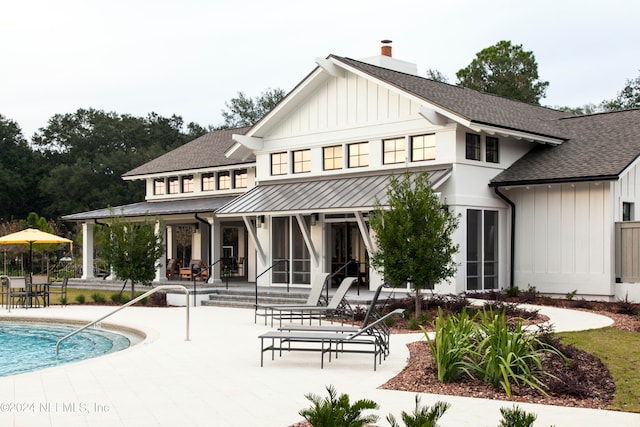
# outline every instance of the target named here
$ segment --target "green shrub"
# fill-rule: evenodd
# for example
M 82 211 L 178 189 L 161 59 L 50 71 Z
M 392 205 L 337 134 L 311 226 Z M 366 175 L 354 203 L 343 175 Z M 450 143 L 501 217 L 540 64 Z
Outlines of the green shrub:
M 426 338 L 437 367 L 438 380 L 441 382 L 449 382 L 457 380 L 463 372 L 469 373 L 467 367 L 469 360 L 473 352 L 473 336 L 476 329 L 476 325 L 473 319 L 468 316 L 466 309 L 463 309 L 459 315 L 451 315 L 444 317 L 442 309 L 438 309 L 438 315 L 434 323 L 435 337 L 433 341 L 429 338 L 427 331 L 422 328 Z
M 357 401 L 351 405 L 347 394 L 343 394 L 337 397 L 337 392 L 333 386 L 326 386 L 329 396 L 323 399 L 319 396 L 312 393 L 306 394 L 305 397 L 314 404 L 309 408 L 300 410 L 299 414 L 314 427 L 359 427 L 369 423 L 377 422 L 378 417 L 374 415 L 363 416 L 362 411 L 369 409 L 378 409 L 378 404 L 371 400 L 367 399 L 362 399 Z
M 407 325 L 408 328 L 414 330 L 418 330 L 422 327 L 421 326 L 425 324 L 429 321 L 429 317 L 427 313 L 423 313 L 417 317 L 415 316 L 408 320 Z
M 520 291 L 518 287 L 516 286 L 514 286 L 507 289 L 506 292 L 509 297 L 518 297 L 520 293 Z
M 123 295 L 120 293 L 113 293 L 115 294 L 111 294 L 111 301 L 115 303 L 122 303 L 123 299 Z
M 100 293 L 96 292 L 91 295 L 92 300 L 96 303 L 100 304 L 104 304 L 106 301 L 106 299 L 104 295 Z
M 572 291 L 567 293 L 565 296 L 568 301 L 572 301 L 575 297 L 577 293 L 577 289 L 576 289 Z
M 417 394 L 415 397 L 415 408 L 412 414 L 409 414 L 404 411 L 401 412 L 401 417 L 406 427 L 437 427 L 437 422 L 451 405 L 447 402 L 437 401 L 430 410 L 428 405 L 420 407 L 420 399 Z M 386 419 L 392 427 L 401 427 L 393 415 L 389 414 Z
M 85 296 L 84 294 L 80 294 L 75 297 L 75 301 L 80 304 L 84 304 L 85 302 Z
M 500 422 L 499 427 L 532 427 L 535 420 L 536 420 L 537 416 L 532 413 L 528 413 L 523 410 L 516 405 L 512 408 L 499 408 L 502 415 L 502 418 Z

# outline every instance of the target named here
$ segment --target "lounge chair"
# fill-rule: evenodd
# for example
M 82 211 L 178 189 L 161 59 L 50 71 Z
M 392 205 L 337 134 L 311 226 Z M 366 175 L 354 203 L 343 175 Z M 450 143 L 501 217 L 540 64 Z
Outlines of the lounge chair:
M 178 262 L 176 258 L 172 258 L 168 260 L 166 267 L 166 275 L 167 279 L 171 280 L 173 279 L 175 274 L 178 269 Z
M 383 288 L 389 287 L 389 283 L 384 283 L 377 288 L 362 322 L 361 326 L 351 325 L 337 324 L 327 325 L 310 325 L 292 324 L 281 326 L 277 329 L 281 331 L 316 332 L 352 333 L 357 333 L 374 321 L 380 318 L 376 311 L 376 308 L 380 294 Z M 378 325 L 371 333 L 379 336 L 385 349 L 385 356 L 388 355 L 389 347 L 390 330 L 384 322 L 376 324 Z M 396 309 L 396 314 L 399 314 Z
M 313 277 L 311 289 L 307 299 L 306 303 L 302 304 L 256 304 L 254 315 L 254 323 L 257 323 L 257 316 L 265 316 L 265 326 L 267 323 L 267 317 L 272 317 L 271 326 L 273 326 L 273 318 L 274 310 L 290 307 L 313 307 L 321 305 L 322 292 L 331 274 L 322 274 L 318 274 Z M 264 310 L 261 314 L 260 310 Z
M 1 277 L 6 281 L 7 293 L 7 309 L 11 306 L 15 307 L 21 304 L 23 307 L 27 307 L 27 301 L 29 297 L 28 285 L 25 277 L 21 276 L 16 277 L 6 276 Z
M 314 319 L 318 319 L 320 324 L 323 318 L 330 315 L 340 317 L 344 320 L 345 317 L 350 317 L 353 324 L 354 313 L 345 297 L 346 294 L 352 284 L 359 279 L 356 277 L 345 277 L 329 302 L 326 306 L 309 306 L 305 305 L 295 306 L 287 306 L 272 308 L 271 313 L 273 327 L 273 317 L 278 317 L 281 327 L 283 319 L 296 320 L 309 320 L 309 324 Z
M 321 352 L 321 368 L 324 368 L 324 355 L 328 353 L 330 362 L 333 354 L 337 358 L 340 353 L 353 353 L 372 354 L 374 359 L 374 372 L 377 368 L 377 364 L 381 363 L 383 358 L 388 355 L 388 343 L 386 346 L 376 332 L 378 327 L 389 317 L 403 314 L 404 309 L 397 309 L 353 333 L 284 331 L 283 330 L 271 331 L 257 337 L 261 340 L 261 368 L 264 362 L 264 353 L 270 350 L 274 361 L 276 349 L 282 357 L 282 351 L 304 351 Z

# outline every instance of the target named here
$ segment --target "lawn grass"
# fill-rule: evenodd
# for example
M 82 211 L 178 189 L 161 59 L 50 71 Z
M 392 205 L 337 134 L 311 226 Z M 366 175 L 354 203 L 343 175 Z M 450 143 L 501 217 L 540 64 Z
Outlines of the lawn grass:
M 623 411 L 640 413 L 640 369 L 640 333 L 624 331 L 610 327 L 601 329 L 573 332 L 564 332 L 558 334 L 563 343 L 572 345 L 595 355 L 605 364 L 611 373 L 616 386 L 616 392 L 610 409 Z

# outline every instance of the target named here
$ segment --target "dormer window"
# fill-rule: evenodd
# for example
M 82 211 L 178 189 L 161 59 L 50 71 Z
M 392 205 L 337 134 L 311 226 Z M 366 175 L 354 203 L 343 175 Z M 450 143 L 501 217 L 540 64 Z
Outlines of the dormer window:
M 404 137 L 400 138 L 389 139 L 383 140 L 383 164 L 391 164 L 404 163 L 406 158 L 405 151 L 405 138 Z
M 419 135 L 411 137 L 411 161 L 416 161 L 435 160 L 435 134 L 428 134 L 426 135 Z
M 164 195 L 166 190 L 166 186 L 165 181 L 164 179 L 155 179 L 154 182 L 154 195 Z
M 352 168 L 369 166 L 369 146 L 367 142 L 360 143 L 348 144 L 348 166 Z
M 194 179 L 193 175 L 190 175 L 182 177 L 182 192 L 185 193 L 189 193 L 194 191 Z
M 231 188 L 231 181 L 229 172 L 219 172 L 218 175 L 218 190 L 227 190 Z
M 170 177 L 168 181 L 168 193 L 171 194 L 178 194 L 180 190 L 179 180 L 178 177 Z
M 244 170 L 240 170 L 234 171 L 234 188 L 246 188 L 247 186 L 247 169 L 242 169 Z
M 202 176 L 202 191 L 211 191 L 215 190 L 215 184 L 214 173 L 204 173 Z
M 304 150 L 293 151 L 293 173 L 303 173 L 311 171 L 311 154 L 310 156 L 311 151 L 308 149 Z
M 280 153 L 271 153 L 271 175 L 284 175 L 288 173 L 288 169 L 287 154 L 285 151 Z

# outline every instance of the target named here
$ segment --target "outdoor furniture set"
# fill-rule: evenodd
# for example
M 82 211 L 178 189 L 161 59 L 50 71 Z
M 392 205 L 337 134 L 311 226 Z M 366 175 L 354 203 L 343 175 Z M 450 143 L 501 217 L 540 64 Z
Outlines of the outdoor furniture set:
M 344 325 L 341 318 L 340 324 L 321 324 L 321 319 L 335 314 L 337 312 L 326 307 L 292 306 L 273 306 L 271 318 L 277 317 L 282 321 L 284 311 L 296 320 L 301 320 L 300 324 L 280 325 L 277 330 L 267 332 L 259 336 L 261 344 L 261 368 L 264 363 L 264 353 L 270 350 L 273 361 L 277 350 L 281 357 L 283 351 L 289 352 L 294 351 L 319 352 L 321 357 L 320 364 L 323 369 L 325 355 L 329 355 L 329 362 L 334 356 L 337 360 L 339 353 L 357 353 L 373 355 L 374 369 L 389 355 L 390 331 L 385 322 L 390 317 L 396 315 L 403 315 L 405 309 L 396 309 L 381 317 L 377 315 L 375 308 L 380 292 L 385 285 L 381 285 L 377 290 L 371 302 L 361 326 L 349 325 Z M 353 282 L 355 278 L 348 278 L 342 281 L 341 288 L 344 284 L 348 288 Z M 336 296 L 343 300 L 346 290 L 341 294 L 336 292 L 331 302 L 335 300 Z M 311 324 L 314 319 L 318 320 L 318 325 Z M 309 324 L 304 324 L 305 320 L 309 320 Z
M 2 305 L 6 304 L 7 308 L 20 306 L 27 308 L 39 307 L 43 306 L 46 307 L 50 305 L 50 301 L 51 295 L 59 295 L 64 304 L 66 304 L 66 294 L 68 279 L 65 277 L 62 282 L 50 282 L 47 275 L 32 275 L 30 282 L 24 276 L 6 276 L 2 275 L 0 279 L 2 286 L 2 291 L 0 294 L 0 302 Z

